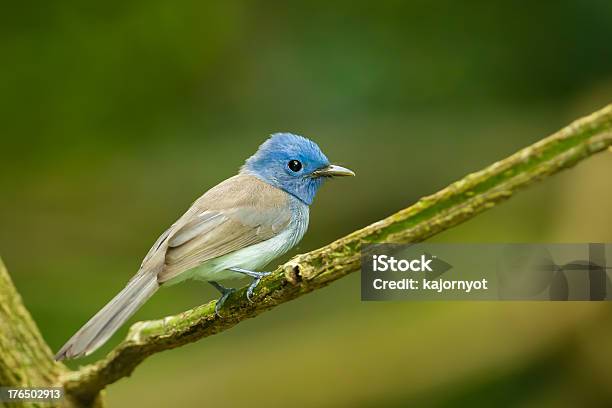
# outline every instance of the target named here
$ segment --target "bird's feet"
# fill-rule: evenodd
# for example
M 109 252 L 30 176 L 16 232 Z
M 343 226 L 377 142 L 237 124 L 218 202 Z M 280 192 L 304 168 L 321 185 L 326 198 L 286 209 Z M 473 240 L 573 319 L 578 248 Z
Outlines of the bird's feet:
M 230 295 L 237 290 L 234 288 L 227 288 L 214 281 L 208 281 L 214 287 L 221 293 L 221 297 L 217 301 L 215 305 L 215 314 L 217 317 L 221 317 L 219 312 L 225 302 Z
M 254 278 L 254 279 L 249 287 L 248 287 L 246 295 L 248 300 L 252 302 L 252 297 L 254 289 L 257 287 L 262 278 L 271 274 L 273 272 L 259 272 L 260 276 Z
M 259 272 L 251 271 L 240 268 L 230 268 L 230 270 L 252 277 L 253 279 L 252 283 L 248 287 L 246 295 L 248 300 L 252 302 L 252 297 L 254 290 L 258 285 L 262 278 L 271 274 L 273 272 Z M 214 287 L 221 293 L 221 297 L 217 301 L 215 307 L 215 312 L 216 316 L 221 317 L 219 312 L 225 302 L 230 295 L 237 290 L 234 288 L 229 288 L 225 287 L 214 281 L 208 281 Z
M 248 300 L 252 301 L 253 290 L 257 287 L 262 278 L 271 274 L 273 272 L 259 272 L 251 271 L 240 268 L 231 268 L 229 269 L 235 272 L 241 273 L 254 278 L 250 286 L 248 287 L 246 295 Z

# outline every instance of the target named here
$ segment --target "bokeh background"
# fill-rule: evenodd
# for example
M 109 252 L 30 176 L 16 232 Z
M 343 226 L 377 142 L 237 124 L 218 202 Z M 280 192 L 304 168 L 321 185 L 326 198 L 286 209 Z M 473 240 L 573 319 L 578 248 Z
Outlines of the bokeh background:
M 311 1 L 305 2 L 75 1 L 5 3 L 0 18 L 0 154 L 0 253 L 48 343 L 55 350 L 124 285 L 159 234 L 182 213 L 199 194 L 233 173 L 271 132 L 290 131 L 313 137 L 333 160 L 356 170 L 357 178 L 333 181 L 322 189 L 312 209 L 310 230 L 296 252 L 308 251 L 404 207 L 459 178 L 540 139 L 578 117 L 612 102 L 612 2 L 603 0 L 557 2 L 437 1 Z M 612 400 L 612 305 L 603 303 L 463 303 L 361 303 L 358 274 L 210 338 L 148 359 L 133 374 L 108 388 L 109 406 L 323 407 L 436 406 L 607 406 Z M 435 238 L 445 242 L 612 242 L 612 153 L 605 153 L 522 193 L 501 206 Z M 206 284 L 191 282 L 160 291 L 132 320 L 157 318 L 185 310 L 217 296 Z M 98 359 L 126 333 L 126 327 L 101 351 L 71 367 Z

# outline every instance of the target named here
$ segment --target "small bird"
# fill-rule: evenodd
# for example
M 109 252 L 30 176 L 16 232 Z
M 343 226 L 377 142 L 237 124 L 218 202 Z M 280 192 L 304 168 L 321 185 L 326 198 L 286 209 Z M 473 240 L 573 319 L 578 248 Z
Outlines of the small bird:
M 253 279 L 246 293 L 249 300 L 261 279 L 271 273 L 255 271 L 294 247 L 303 238 L 309 224 L 309 207 L 325 178 L 356 175 L 350 170 L 330 163 L 317 144 L 304 137 L 289 133 L 276 133 L 260 145 L 256 153 L 245 161 L 238 174 L 222 182 L 206 192 L 168 229 L 160 236 L 144 258 L 138 272 L 128 283 L 126 287 L 74 334 L 55 356 L 56 361 L 87 356 L 101 346 L 162 286 L 168 286 L 187 279 L 205 280 L 222 293 L 215 306 L 215 312 L 218 317 L 224 302 L 235 289 L 222 286 L 217 281 L 248 276 Z

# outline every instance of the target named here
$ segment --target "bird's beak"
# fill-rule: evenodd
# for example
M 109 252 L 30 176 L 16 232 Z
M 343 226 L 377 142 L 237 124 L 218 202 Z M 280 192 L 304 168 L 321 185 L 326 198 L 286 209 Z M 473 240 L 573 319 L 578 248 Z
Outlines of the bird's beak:
M 346 168 L 336 165 L 330 165 L 323 168 L 316 170 L 312 173 L 312 177 L 325 177 L 346 176 L 355 176 L 354 172 Z

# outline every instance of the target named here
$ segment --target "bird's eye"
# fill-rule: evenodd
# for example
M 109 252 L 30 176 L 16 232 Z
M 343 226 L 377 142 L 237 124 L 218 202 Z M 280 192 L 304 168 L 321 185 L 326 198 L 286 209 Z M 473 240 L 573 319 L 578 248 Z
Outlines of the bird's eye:
M 296 160 L 292 160 L 288 162 L 288 168 L 294 172 L 299 172 L 302 168 L 302 164 L 300 161 Z

